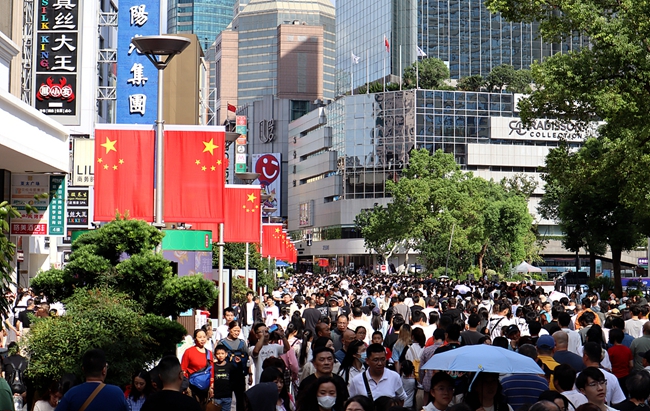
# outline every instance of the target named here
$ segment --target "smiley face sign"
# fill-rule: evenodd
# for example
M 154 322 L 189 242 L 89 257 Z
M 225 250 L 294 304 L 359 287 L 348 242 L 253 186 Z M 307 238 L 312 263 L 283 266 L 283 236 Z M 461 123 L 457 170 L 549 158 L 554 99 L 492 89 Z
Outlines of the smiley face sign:
M 270 154 L 265 154 L 260 157 L 257 161 L 255 167 L 255 172 L 259 174 L 259 180 L 262 185 L 267 186 L 271 184 L 279 177 L 280 173 L 280 164 L 279 160 L 274 155 Z

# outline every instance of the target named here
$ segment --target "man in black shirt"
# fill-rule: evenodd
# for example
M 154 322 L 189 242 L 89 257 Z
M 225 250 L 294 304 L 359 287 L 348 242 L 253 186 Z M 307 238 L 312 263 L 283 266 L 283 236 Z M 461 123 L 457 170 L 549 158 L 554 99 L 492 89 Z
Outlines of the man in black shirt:
M 302 316 L 305 327 L 306 330 L 310 330 L 312 332 L 312 336 L 315 332 L 315 325 L 320 321 L 321 317 L 321 312 L 315 308 L 315 300 L 312 298 L 309 302 L 309 308 L 305 309 Z
M 386 336 L 383 343 L 384 347 L 388 348 L 392 350 L 393 346 L 396 342 L 399 336 L 399 331 L 405 322 L 404 318 L 399 314 L 395 314 L 392 318 L 392 332 L 389 332 Z
M 201 411 L 201 407 L 195 399 L 180 392 L 181 386 L 183 382 L 183 373 L 178 358 L 173 355 L 162 357 L 158 366 L 159 374 L 163 384 L 163 390 L 154 393 L 146 400 L 140 411 Z
M 31 320 L 30 315 L 35 315 L 35 304 L 33 299 L 29 299 L 27 302 L 27 306 L 26 310 L 19 312 L 18 319 L 21 324 L 19 325 L 18 329 L 23 335 L 23 330 L 29 330 L 31 324 Z

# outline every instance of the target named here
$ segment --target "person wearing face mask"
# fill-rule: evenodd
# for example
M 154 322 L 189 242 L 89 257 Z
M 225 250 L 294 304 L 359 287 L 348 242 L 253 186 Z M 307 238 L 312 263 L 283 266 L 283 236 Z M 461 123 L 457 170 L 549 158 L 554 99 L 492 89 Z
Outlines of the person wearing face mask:
M 343 361 L 339 369 L 338 375 L 342 377 L 349 388 L 349 386 L 351 379 L 360 374 L 365 370 L 364 365 L 367 357 L 365 344 L 361 341 L 355 339 L 349 346 Z
M 321 377 L 301 393 L 296 406 L 297 411 L 342 411 L 344 402 L 346 398 L 337 394 L 338 384 L 334 378 L 330 377 Z

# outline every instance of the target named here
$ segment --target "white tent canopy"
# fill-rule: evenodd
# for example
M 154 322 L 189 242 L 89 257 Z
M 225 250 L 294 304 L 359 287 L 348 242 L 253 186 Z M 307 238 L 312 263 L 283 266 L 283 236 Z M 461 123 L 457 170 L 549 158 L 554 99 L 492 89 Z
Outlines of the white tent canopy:
M 515 268 L 516 272 L 520 273 L 541 272 L 541 268 L 536 267 L 531 265 L 524 261 L 519 265 Z

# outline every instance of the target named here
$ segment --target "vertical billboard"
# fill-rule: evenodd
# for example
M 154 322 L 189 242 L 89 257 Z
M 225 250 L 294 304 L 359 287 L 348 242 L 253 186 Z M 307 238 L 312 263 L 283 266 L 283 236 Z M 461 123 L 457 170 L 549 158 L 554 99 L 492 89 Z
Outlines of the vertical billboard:
M 157 109 L 157 70 L 145 55 L 139 53 L 130 41 L 134 37 L 154 35 L 159 35 L 160 7 L 160 2 L 155 0 L 121 0 L 119 4 L 118 19 L 118 41 L 117 48 L 116 123 L 121 124 L 152 124 L 156 121 Z
M 73 169 L 71 185 L 78 186 L 92 186 L 94 183 L 94 140 L 83 138 L 75 138 L 73 141 Z
M 73 233 L 77 231 L 85 231 L 92 228 L 92 210 L 92 195 L 93 191 L 88 187 L 68 187 L 66 199 L 66 234 L 63 240 L 63 244 L 70 244 Z
M 34 34 L 35 53 L 34 60 L 34 105 L 37 110 L 54 118 L 64 125 L 80 125 L 80 120 L 77 93 L 78 93 L 80 45 L 82 36 L 80 29 L 81 1 L 75 0 L 43 0 L 35 7 Z
M 277 210 L 272 213 L 263 213 L 263 217 L 281 216 L 281 197 L 282 193 L 281 188 L 282 181 L 281 174 L 281 153 L 269 153 L 265 154 L 252 154 L 253 171 L 259 174 L 259 179 L 253 184 L 259 184 L 262 188 L 262 194 L 267 194 L 271 196 L 262 203 L 262 208 L 276 208 Z
M 48 236 L 64 236 L 65 232 L 66 215 L 65 208 L 66 187 L 65 176 L 61 175 L 46 175 L 14 174 L 11 178 L 11 204 L 20 213 L 20 217 L 12 218 L 10 223 L 11 235 Z M 27 203 L 36 211 L 27 212 Z M 38 198 L 34 198 L 44 194 L 48 194 Z

